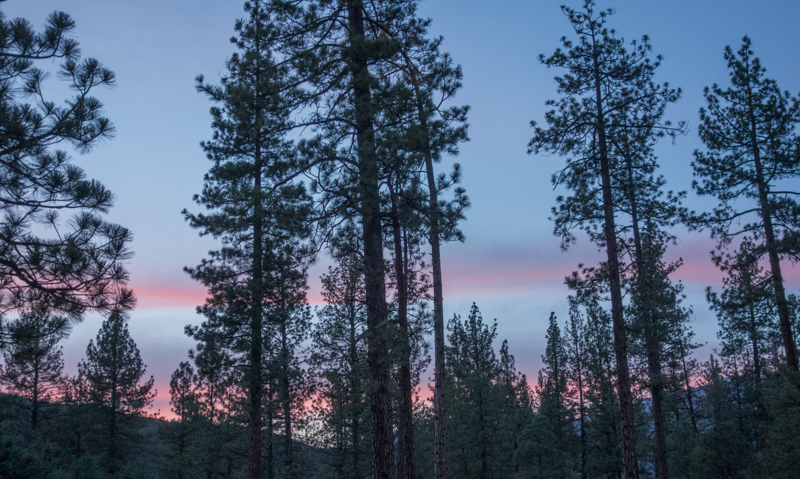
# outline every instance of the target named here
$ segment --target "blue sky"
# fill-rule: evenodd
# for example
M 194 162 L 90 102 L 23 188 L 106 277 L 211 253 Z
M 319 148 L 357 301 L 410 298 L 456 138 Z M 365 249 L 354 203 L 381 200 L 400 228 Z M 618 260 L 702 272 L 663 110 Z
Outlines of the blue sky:
M 98 93 L 117 129 L 116 137 L 83 156 L 74 153 L 75 162 L 117 194 L 110 218 L 134 230 L 134 256 L 129 265 L 140 308 L 132 313 L 130 329 L 160 390 L 156 407 L 169 410 L 166 398 L 169 376 L 193 344 L 183 336 L 183 325 L 199 321 L 192 306 L 202 300 L 203 290 L 182 272 L 182 267 L 195 265 L 215 243 L 188 227 L 180 213 L 183 208 L 197 209 L 190 197 L 200 191 L 209 164 L 198 144 L 211 136 L 209 102 L 194 90 L 194 77 L 202 73 L 211 82 L 223 72 L 225 58 L 234 50 L 229 43 L 235 19 L 242 16 L 242 2 L 201 0 L 9 0 L 1 5 L 7 17 L 24 16 L 39 28 L 50 11 L 63 9 L 78 23 L 75 32 L 85 56 L 96 57 L 118 74 L 117 88 Z M 548 215 L 557 193 L 550 185 L 550 175 L 562 165 L 561 158 L 527 155 L 526 147 L 531 135 L 530 120 L 543 121 L 546 100 L 555 97 L 554 71 L 539 65 L 538 54 L 550 54 L 571 31 L 557 1 L 534 0 L 429 0 L 421 2 L 420 13 L 433 19 L 432 34 L 445 36 L 444 47 L 464 69 L 464 86 L 456 101 L 470 106 L 470 139 L 456 160 L 464 167 L 464 184 L 473 204 L 463 228 L 468 241 L 443 248 L 447 316 L 466 313 L 474 300 L 486 319 L 498 318 L 500 338 L 508 338 L 520 369 L 533 377 L 538 367 L 550 310 L 565 318 L 567 290 L 562 280 L 579 262 L 591 263 L 602 257 L 585 239 L 567 253 L 560 252 Z M 753 39 L 754 51 L 782 88 L 800 92 L 800 68 L 795 47 L 800 44 L 800 1 L 674 0 L 667 2 L 627 0 L 599 3 L 600 8 L 615 6 L 617 13 L 608 23 L 627 41 L 649 34 L 655 52 L 665 56 L 657 78 L 683 89 L 683 98 L 668 110 L 668 118 L 687 121 L 690 134 L 659 146 L 658 153 L 670 189 L 690 190 L 692 150 L 701 147 L 696 131 L 703 86 L 728 81 L 722 53 L 726 44 L 738 48 L 745 33 Z M 680 233 L 681 243 L 670 251 L 670 257 L 683 257 L 688 264 L 675 276 L 686 284 L 687 303 L 695 307 L 694 328 L 700 341 L 710 343 L 701 353 L 705 355 L 715 343 L 716 321 L 707 309 L 702 288 L 721 283 L 707 255 L 713 245 L 703 233 Z M 77 327 L 64 347 L 68 370 L 73 371 L 102 320 L 92 315 Z M 688 207 L 703 209 L 712 204 L 689 193 Z M 324 261 L 311 272 L 312 298 L 323 266 Z M 797 270 L 790 273 L 789 290 L 795 293 L 800 287 Z M 62 94 L 53 78 L 53 94 Z

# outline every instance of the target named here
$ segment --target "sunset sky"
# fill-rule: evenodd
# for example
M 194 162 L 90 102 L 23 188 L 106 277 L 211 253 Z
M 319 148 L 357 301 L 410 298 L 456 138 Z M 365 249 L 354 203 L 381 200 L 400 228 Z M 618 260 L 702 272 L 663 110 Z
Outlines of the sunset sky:
M 128 266 L 139 304 L 131 316 L 130 330 L 160 391 L 155 408 L 168 412 L 168 377 L 194 344 L 182 334 L 184 325 L 200 321 L 193 308 L 204 300 L 204 290 L 181 270 L 198 263 L 215 244 L 211 239 L 199 237 L 183 220 L 181 209 L 200 210 L 190 198 L 202 188 L 202 177 L 210 165 L 198 144 L 211 136 L 208 99 L 195 91 L 194 77 L 200 73 L 213 83 L 224 71 L 224 59 L 234 51 L 229 41 L 235 19 L 243 15 L 241 0 L 9 0 L 2 5 L 7 17 L 26 17 L 39 29 L 50 11 L 63 10 L 76 20 L 75 34 L 85 56 L 96 57 L 118 75 L 116 89 L 97 92 L 117 130 L 116 137 L 83 156 L 74 151 L 75 162 L 117 195 L 110 219 L 133 230 L 135 255 Z M 470 142 L 464 145 L 458 159 L 464 169 L 464 184 L 473 205 L 463 226 L 467 242 L 443 247 L 445 317 L 466 313 L 474 300 L 486 319 L 498 318 L 499 340 L 508 339 L 519 368 L 532 378 L 538 369 L 550 310 L 565 320 L 568 291 L 562 280 L 580 263 L 594 264 L 603 256 L 584 237 L 568 252 L 561 252 L 548 217 L 557 193 L 550 185 L 550 175 L 563 164 L 562 158 L 526 155 L 531 120 L 543 122 L 546 100 L 557 96 L 553 76 L 562 73 L 542 67 L 537 55 L 552 53 L 572 30 L 559 8 L 560 0 L 428 0 L 420 3 L 421 14 L 433 18 L 432 34 L 445 36 L 444 47 L 464 69 L 464 86 L 456 102 L 470 105 Z M 661 1 L 599 1 L 598 8 L 616 7 L 608 25 L 629 41 L 649 34 L 654 51 L 665 57 L 656 79 L 683 89 L 683 98 L 666 112 L 669 119 L 688 121 L 689 135 L 659 145 L 657 152 L 670 189 L 690 190 L 692 150 L 702 147 L 696 133 L 703 86 L 729 82 L 722 51 L 726 44 L 738 49 L 745 34 L 751 36 L 755 53 L 779 85 L 795 94 L 800 90 L 800 65 L 796 48 L 800 43 L 800 1 L 682 0 Z M 667 252 L 670 258 L 682 257 L 686 263 L 675 276 L 686 284 L 687 304 L 694 306 L 694 329 L 700 342 L 708 344 L 698 353 L 706 358 L 716 344 L 717 323 L 705 304 L 704 287 L 721 285 L 721 276 L 710 263 L 709 252 L 713 245 L 706 233 L 680 233 L 680 244 Z M 93 314 L 76 327 L 64 346 L 67 371 L 74 372 L 90 338 L 95 337 L 102 318 Z M 311 271 L 309 296 L 313 303 L 319 299 L 319 277 L 329 262 L 323 257 Z M 788 292 L 798 293 L 800 273 L 796 268 L 786 273 Z M 708 209 L 713 203 L 689 193 L 688 207 Z M 53 79 L 49 80 L 54 99 L 64 98 L 64 89 Z

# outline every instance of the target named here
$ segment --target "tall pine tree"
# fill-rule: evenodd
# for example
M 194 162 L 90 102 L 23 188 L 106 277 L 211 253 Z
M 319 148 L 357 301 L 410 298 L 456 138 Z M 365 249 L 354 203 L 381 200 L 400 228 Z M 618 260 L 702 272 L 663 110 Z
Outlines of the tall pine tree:
M 798 371 L 798 359 L 790 309 L 783 280 L 782 255 L 797 253 L 796 239 L 798 234 L 796 191 L 786 190 L 781 185 L 800 177 L 800 156 L 797 149 L 798 139 L 796 129 L 800 121 L 800 99 L 780 90 L 775 80 L 765 77 L 766 70 L 752 51 L 750 38 L 744 37 L 742 46 L 735 54 L 730 46 L 726 46 L 724 55 L 730 74 L 731 85 L 724 89 L 716 84 L 703 90 L 708 107 L 700 109 L 699 134 L 708 151 L 696 150 L 693 166 L 697 180 L 692 183 L 698 194 L 714 196 L 720 202 L 713 212 L 701 214 L 695 218 L 695 225 L 710 228 L 713 237 L 725 248 L 737 234 L 748 234 L 761 245 L 760 251 L 767 256 L 770 266 L 772 286 L 788 369 Z
M 275 32 L 262 1 L 245 3 L 246 19 L 235 22 L 236 36 L 232 40 L 239 50 L 227 60 L 227 72 L 219 86 L 206 84 L 200 75 L 197 88 L 218 105 L 211 109 L 214 137 L 202 145 L 213 165 L 206 177 L 202 194 L 195 196 L 195 201 L 213 212 L 206 214 L 184 213 L 192 226 L 221 240 L 224 245 L 200 265 L 186 271 L 209 288 L 211 297 L 200 311 L 209 319 L 202 327 L 220 336 L 218 344 L 233 347 L 246 371 L 244 379 L 249 402 L 249 478 L 254 479 L 261 475 L 262 425 L 265 373 L 263 366 L 268 347 L 265 342 L 267 304 L 272 304 L 279 309 L 304 300 L 305 274 L 298 237 L 303 236 L 302 219 L 305 190 L 286 175 L 292 159 L 292 144 L 284 137 L 290 125 L 286 103 L 291 96 L 291 88 L 287 87 L 285 70 L 274 62 L 272 49 Z
M 620 170 L 620 159 L 615 147 L 632 137 L 645 142 L 645 148 L 659 129 L 669 131 L 673 128 L 659 118 L 665 104 L 673 100 L 676 93 L 652 84 L 652 78 L 658 63 L 650 60 L 650 46 L 646 37 L 640 42 L 633 42 L 629 51 L 624 42 L 605 26 L 610 10 L 597 12 L 593 0 L 585 0 L 582 11 L 562 7 L 578 37 L 576 44 L 564 37 L 564 49 L 559 49 L 550 57 L 541 56 L 540 60 L 547 66 L 568 69 L 568 74 L 556 78 L 561 99 L 547 102 L 556 108 L 545 114 L 549 129 L 543 129 L 532 123 L 535 133 L 529 144 L 529 153 L 554 153 L 567 157 L 567 166 L 553 176 L 554 186 L 562 185 L 574 191 L 572 196 L 557 198 L 558 207 L 553 209 L 555 233 L 562 237 L 562 247 L 567 248 L 574 240 L 573 228 L 583 229 L 592 241 L 606 249 L 607 260 L 603 268 L 611 299 L 619 401 L 621 412 L 625 475 L 629 478 L 638 478 L 638 465 L 628 353 L 628 342 L 623 310 L 620 232 L 615 215 L 626 206 L 615 190 L 618 186 L 615 182 Z M 631 120 L 629 112 L 641 98 L 647 98 L 639 105 L 641 116 L 630 123 L 623 123 L 620 119 Z

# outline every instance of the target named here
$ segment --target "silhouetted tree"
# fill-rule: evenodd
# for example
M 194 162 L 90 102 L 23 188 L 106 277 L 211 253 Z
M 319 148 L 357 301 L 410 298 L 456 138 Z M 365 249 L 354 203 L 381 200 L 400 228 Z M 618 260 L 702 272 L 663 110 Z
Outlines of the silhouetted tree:
M 362 266 L 358 233 L 349 233 L 352 225 L 343 230 L 334 252 L 338 265 L 329 268 L 328 273 L 322 276 L 323 297 L 327 303 L 316 312 L 318 320 L 313 328 L 310 362 L 319 381 L 316 407 L 323 423 L 318 431 L 321 444 L 329 444 L 332 449 L 333 458 L 329 461 L 338 477 L 345 479 L 357 479 L 363 477 L 368 469 L 365 457 L 369 449 L 369 425 L 367 352 L 364 336 L 366 329 Z
M 6 392 L 20 396 L 30 402 L 30 414 L 31 428 L 36 430 L 41 416 L 41 404 L 54 401 L 54 393 L 60 393 L 64 385 L 63 358 L 58 343 L 64 338 L 66 318 L 50 314 L 33 306 L 6 325 L 9 329 L 11 342 L 3 351 L 4 366 L 0 371 L 0 381 L 5 387 Z
M 250 406 L 249 477 L 255 479 L 261 475 L 262 424 L 265 375 L 264 367 L 267 304 L 274 303 L 277 309 L 304 298 L 305 270 L 299 263 L 302 254 L 297 238 L 302 235 L 302 211 L 306 190 L 286 175 L 292 160 L 292 144 L 284 136 L 290 125 L 286 103 L 288 92 L 284 68 L 273 62 L 271 49 L 275 33 L 263 2 L 255 1 L 244 4 L 247 19 L 236 21 L 234 42 L 239 50 L 226 61 L 227 72 L 219 86 L 207 85 L 201 75 L 196 87 L 218 105 L 211 108 L 213 140 L 201 143 L 213 165 L 206 177 L 202 194 L 194 196 L 195 201 L 213 212 L 206 214 L 183 213 L 192 226 L 221 240 L 223 245 L 198 267 L 187 269 L 188 274 L 209 288 L 211 297 L 200 311 L 209 319 L 202 327 L 223 336 L 217 343 L 233 347 L 246 371 L 244 378 Z
M 129 275 L 121 263 L 130 257 L 128 246 L 132 235 L 127 229 L 101 219 L 113 204 L 113 194 L 97 181 L 87 179 L 83 170 L 71 163 L 67 152 L 53 148 L 68 143 L 82 153 L 87 152 L 100 141 L 111 136 L 114 130 L 110 121 L 102 115 L 102 103 L 91 94 L 98 87 L 114 85 L 115 75 L 93 58 L 81 60 L 78 44 L 70 35 L 76 24 L 67 13 L 55 12 L 48 16 L 44 30 L 37 32 L 26 18 L 8 20 L 0 11 L 0 215 L 0 310 L 21 309 L 35 298 L 53 311 L 61 311 L 76 321 L 89 309 L 105 311 L 115 308 L 130 308 L 135 301 L 131 290 L 125 286 Z M 58 75 L 74 93 L 60 106 L 47 95 L 44 88 L 47 75 L 41 66 L 53 61 L 60 61 Z M 74 216 L 68 219 L 61 216 L 74 211 Z M 49 228 L 52 234 L 38 236 Z M 0 337 L 0 346 L 7 340 Z
M 514 412 L 505 410 L 501 388 L 495 382 L 498 378 L 498 363 L 492 344 L 496 337 L 496 321 L 491 324 L 485 324 L 477 306 L 473 303 L 466 321 L 455 315 L 448 324 L 448 357 L 446 362 L 450 384 L 447 389 L 450 396 L 448 412 L 450 437 L 448 451 L 448 468 L 454 476 L 475 479 L 485 479 L 507 477 L 513 470 L 513 440 L 508 433 L 505 415 Z
M 189 478 L 195 469 L 198 458 L 195 452 L 198 444 L 198 435 L 201 426 L 200 417 L 200 404 L 195 386 L 197 379 L 194 369 L 188 362 L 181 362 L 170 378 L 170 402 L 175 418 L 162 427 L 161 437 L 166 441 L 169 447 L 167 467 L 176 473 L 179 479 Z
M 109 464 L 108 469 L 113 474 L 117 471 L 120 451 L 119 438 L 139 433 L 133 427 L 147 406 L 151 405 L 156 393 L 153 389 L 153 378 L 143 381 L 146 368 L 141 359 L 139 351 L 128 331 L 126 316 L 122 313 L 115 311 L 104 321 L 95 341 L 91 341 L 87 347 L 86 358 L 79 365 L 79 373 L 86 382 L 88 396 L 92 404 L 97 408 L 103 429 L 103 449 L 107 451 Z
M 564 50 L 559 49 L 550 57 L 540 56 L 540 61 L 549 67 L 567 68 L 569 74 L 556 78 L 561 99 L 548 101 L 548 105 L 557 107 L 545 114 L 549 129 L 541 129 L 532 121 L 535 133 L 529 145 L 530 153 L 547 152 L 567 156 L 567 166 L 552 177 L 554 185 L 564 185 L 573 191 L 573 196 L 557 198 L 558 208 L 553 208 L 554 232 L 562 238 L 562 247 L 567 248 L 574 240 L 573 228 L 582 228 L 595 243 L 606 248 L 607 256 L 604 271 L 610 294 L 613 325 L 619 400 L 621 412 L 625 476 L 632 479 L 639 476 L 628 358 L 628 343 L 623 312 L 619 241 L 619 230 L 614 215 L 625 206 L 615 189 L 615 177 L 621 165 L 613 146 L 631 137 L 650 143 L 655 134 L 672 131 L 671 124 L 660 121 L 660 113 L 675 94 L 667 88 L 654 85 L 652 79 L 658 63 L 650 60 L 650 45 L 646 36 L 639 42 L 633 42 L 629 51 L 624 42 L 604 25 L 612 10 L 596 12 L 594 1 L 585 0 L 582 11 L 562 7 L 579 39 L 576 43 L 563 37 Z M 629 111 L 636 108 L 636 103 L 643 114 L 635 121 L 630 121 Z M 655 109 L 644 114 L 647 106 Z M 650 97 L 650 106 L 643 98 Z
M 443 175 L 435 176 L 433 165 L 441 160 L 442 153 L 458 154 L 458 143 L 467 140 L 466 117 L 469 107 L 446 107 L 445 105 L 461 87 L 462 72 L 460 66 L 454 64 L 449 55 L 440 51 L 441 37 L 430 39 L 426 35 L 431 20 L 422 20 L 408 23 L 392 34 L 402 42 L 401 61 L 404 83 L 413 91 L 411 108 L 410 149 L 420 155 L 424 163 L 424 181 L 420 182 L 427 185 L 428 201 L 424 213 L 428 227 L 428 238 L 431 248 L 431 269 L 433 285 L 434 361 L 434 419 L 435 423 L 434 474 L 437 479 L 446 478 L 446 415 L 444 318 L 440 242 L 456 239 L 463 241 L 463 235 L 456 229 L 458 221 L 464 218 L 462 211 L 470 205 L 462 188 L 455 189 L 455 201 L 448 203 L 439 200 L 439 195 L 459 181 L 459 165 L 455 163 L 453 173 L 449 179 Z
M 765 69 L 753 54 L 750 38 L 744 37 L 742 47 L 736 53 L 727 45 L 724 56 L 730 73 L 731 84 L 726 90 L 716 84 L 704 89 L 707 107 L 701 108 L 698 132 L 708 151 L 695 150 L 694 173 L 699 179 L 693 182 L 693 187 L 699 195 L 711 195 L 720 201 L 712 213 L 704 213 L 694 218 L 695 226 L 708 227 L 723 249 L 737 235 L 746 234 L 759 243 L 758 251 L 768 256 L 772 282 L 787 365 L 791 370 L 798 371 L 798 360 L 790 310 L 786 295 L 781 264 L 781 256 L 797 259 L 798 217 L 797 191 L 782 189 L 782 183 L 800 178 L 800 166 L 796 128 L 800 121 L 800 99 L 780 90 L 774 80 L 765 77 Z

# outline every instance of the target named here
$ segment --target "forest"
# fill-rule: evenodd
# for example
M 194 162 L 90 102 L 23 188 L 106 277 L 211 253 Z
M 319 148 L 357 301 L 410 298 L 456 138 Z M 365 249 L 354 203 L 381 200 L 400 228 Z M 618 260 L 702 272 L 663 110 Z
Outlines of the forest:
M 532 318 L 546 325 L 546 346 L 535 378 L 521 372 L 509 343 L 474 302 L 469 311 L 445 311 L 444 244 L 468 241 L 462 229 L 471 203 L 462 181 L 466 170 L 454 159 L 469 139 L 470 108 L 455 97 L 469 79 L 414 0 L 247 0 L 237 21 L 219 79 L 195 78 L 196 98 L 210 108 L 210 130 L 194 155 L 208 167 L 182 216 L 188 226 L 217 245 L 198 263 L 183 270 L 207 292 L 205 302 L 195 306 L 201 320 L 183 330 L 194 345 L 169 378 L 169 411 L 154 412 L 155 382 L 129 329 L 138 300 L 128 272 L 135 244 L 131 230 L 110 220 L 115 194 L 77 165 L 72 156 L 100 147 L 116 133 L 97 92 L 116 86 L 116 74 L 97 59 L 82 56 L 76 22 L 68 13 L 54 11 L 40 29 L 26 18 L 8 18 L 0 4 L 0 478 L 484 479 L 800 478 L 800 375 L 796 339 L 800 331 L 800 300 L 787 282 L 800 256 L 800 99 L 768 76 L 749 37 L 718 50 L 728 76 L 695 72 L 707 82 L 692 125 L 669 114 L 684 92 L 661 76 L 662 57 L 648 35 L 633 39 L 614 28 L 616 11 L 604 2 L 576 0 L 562 7 L 560 48 L 538 56 L 538 66 L 556 76 L 542 118 L 529 124 L 529 161 L 548 161 L 557 198 L 550 209 L 548 225 L 575 265 L 563 273 L 569 315 Z M 686 230 L 704 235 L 715 248 L 703 267 L 722 274 L 722 287 L 706 287 L 704 304 L 687 305 L 685 287 L 675 276 L 684 263 L 669 254 Z M 691 192 L 668 189 L 656 146 L 697 135 L 704 146 L 693 152 Z M 104 319 L 73 375 L 65 363 L 63 345 L 76 325 L 93 313 Z M 703 356 L 693 330 L 693 308 L 709 308 L 716 318 L 718 346 Z M 310 302 L 310 269 L 323 258 L 329 265 L 319 280 L 322 305 Z M 577 240 L 591 243 L 603 256 L 596 264 L 573 253 Z M 696 212 L 689 199 L 700 196 L 714 207 Z

